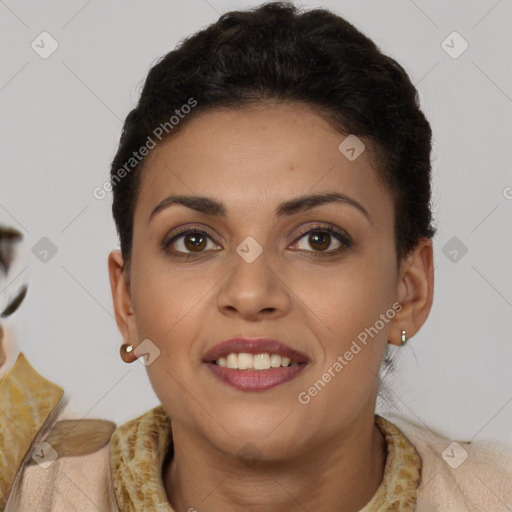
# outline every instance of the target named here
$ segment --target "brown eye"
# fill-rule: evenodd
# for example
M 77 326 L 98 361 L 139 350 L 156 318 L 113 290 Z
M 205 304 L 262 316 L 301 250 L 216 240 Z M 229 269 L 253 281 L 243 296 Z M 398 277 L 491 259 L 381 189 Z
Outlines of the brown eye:
M 325 226 L 318 226 L 309 230 L 301 235 L 296 243 L 299 245 L 299 249 L 309 252 L 316 256 L 328 256 L 336 255 L 346 250 L 352 246 L 352 242 L 349 236 L 336 229 L 324 227 Z M 309 250 L 307 246 L 313 248 L 313 251 Z M 335 246 L 331 247 L 334 242 Z
M 309 235 L 308 242 L 312 247 L 315 247 L 322 251 L 326 250 L 330 246 L 331 240 L 331 235 L 327 233 L 318 231 Z
M 196 233 L 184 234 L 184 246 L 189 250 L 194 251 L 192 252 L 203 250 L 206 246 L 206 237 L 201 234 Z
M 202 254 L 208 246 L 208 242 L 211 241 L 215 249 L 216 246 L 211 236 L 207 232 L 196 229 L 188 229 L 190 230 L 183 231 L 164 243 L 162 248 L 173 254 L 186 256 L 192 254 Z M 172 246 L 172 250 L 168 248 Z

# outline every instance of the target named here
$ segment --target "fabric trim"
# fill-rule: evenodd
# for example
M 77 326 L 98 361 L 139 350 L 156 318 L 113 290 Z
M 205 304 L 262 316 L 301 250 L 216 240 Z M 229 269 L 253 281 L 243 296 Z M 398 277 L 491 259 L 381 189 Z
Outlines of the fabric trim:
M 112 475 L 112 482 L 119 509 L 124 512 L 137 512 L 143 510 L 152 510 L 160 512 L 174 512 L 168 501 L 163 483 L 162 470 L 163 463 L 169 449 L 172 449 L 172 437 L 170 420 L 162 406 L 157 406 L 148 412 L 118 427 L 112 436 L 110 443 L 110 460 Z
M 385 437 L 387 445 L 387 456 L 383 480 L 372 499 L 360 512 L 414 512 L 421 476 L 421 458 L 411 443 L 397 427 L 381 416 L 375 414 L 375 422 Z

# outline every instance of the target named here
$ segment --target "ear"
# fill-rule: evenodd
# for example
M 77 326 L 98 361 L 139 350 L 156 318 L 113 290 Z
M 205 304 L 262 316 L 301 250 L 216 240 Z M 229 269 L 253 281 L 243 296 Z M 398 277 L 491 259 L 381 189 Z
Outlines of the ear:
M 129 278 L 121 252 L 118 250 L 114 250 L 109 254 L 108 261 L 108 269 L 116 321 L 125 343 L 137 346 L 138 342 L 137 328 L 132 303 Z
M 392 328 L 389 333 L 389 343 L 396 345 L 401 345 L 401 330 L 405 330 L 408 338 L 414 336 L 420 329 L 428 317 L 432 306 L 434 282 L 433 253 L 433 248 L 431 239 L 424 237 L 419 241 L 414 249 L 401 264 L 399 275 L 397 293 L 397 299 L 403 308 L 398 312 L 393 320 Z

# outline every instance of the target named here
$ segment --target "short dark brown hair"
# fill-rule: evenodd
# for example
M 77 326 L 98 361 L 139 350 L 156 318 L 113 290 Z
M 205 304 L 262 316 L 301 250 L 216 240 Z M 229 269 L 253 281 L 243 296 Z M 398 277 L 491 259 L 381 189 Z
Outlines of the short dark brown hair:
M 168 137 L 175 134 L 200 112 L 217 107 L 240 107 L 263 100 L 306 103 L 311 106 L 340 132 L 368 137 L 379 156 L 376 172 L 391 192 L 395 207 L 395 246 L 398 260 L 406 256 L 415 246 L 421 237 L 433 237 L 431 206 L 431 128 L 419 106 L 418 93 L 402 66 L 379 50 L 375 43 L 340 16 L 324 9 L 301 12 L 293 4 L 286 2 L 269 2 L 251 10 L 227 12 L 217 22 L 183 40 L 178 47 L 161 58 L 150 70 L 137 105 L 126 117 L 117 153 L 111 164 L 112 208 L 124 261 L 130 265 L 134 214 L 144 158 L 119 180 L 119 171 L 145 143 L 157 127 L 169 122 L 170 118 L 193 98 L 198 105 L 168 132 Z

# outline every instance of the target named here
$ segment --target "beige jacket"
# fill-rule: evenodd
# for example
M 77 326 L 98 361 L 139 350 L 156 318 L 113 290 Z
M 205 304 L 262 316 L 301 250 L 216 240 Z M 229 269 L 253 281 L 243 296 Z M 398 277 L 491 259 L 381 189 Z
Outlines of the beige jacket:
M 62 417 L 63 389 L 40 376 L 21 353 L 14 366 L 0 382 L 0 410 L 4 413 L 0 418 L 0 510 L 7 512 L 42 511 L 119 512 L 146 511 L 173 512 L 166 497 L 161 477 L 161 470 L 165 455 L 172 450 L 171 423 L 161 405 L 113 430 L 106 421 L 103 434 L 93 437 L 84 426 L 85 419 L 65 424 L 71 435 L 52 446 L 52 432 L 58 429 Z M 455 442 L 397 415 L 388 414 L 384 417 L 376 415 L 376 423 L 385 435 L 389 447 L 383 482 L 370 502 L 359 512 L 436 512 L 465 512 L 469 511 L 496 512 L 512 510 L 512 450 L 511 446 L 479 441 L 471 443 Z M 79 435 L 84 448 L 82 455 L 66 456 L 68 444 L 77 441 Z M 206 508 L 197 505 L 197 512 L 202 512 Z

